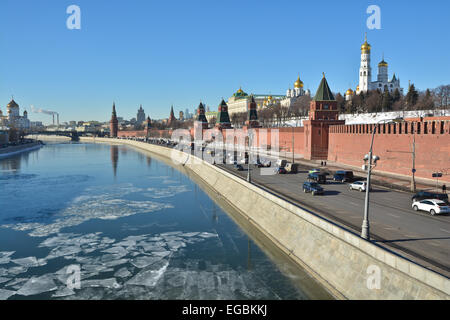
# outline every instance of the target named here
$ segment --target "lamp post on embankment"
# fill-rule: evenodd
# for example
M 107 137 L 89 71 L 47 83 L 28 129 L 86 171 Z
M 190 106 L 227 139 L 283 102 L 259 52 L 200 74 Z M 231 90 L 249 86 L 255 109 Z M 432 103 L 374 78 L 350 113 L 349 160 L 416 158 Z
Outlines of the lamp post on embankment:
M 386 123 L 386 122 L 390 124 L 395 122 L 392 120 L 379 120 L 376 124 L 372 132 L 371 142 L 370 146 L 369 153 L 364 156 L 364 161 L 368 161 L 367 170 L 366 193 L 365 200 L 364 213 L 364 217 L 362 225 L 361 237 L 367 240 L 370 240 L 369 212 L 370 190 L 370 185 L 371 173 L 372 169 L 376 166 L 377 161 L 381 158 L 373 154 L 373 149 L 374 137 L 380 123 Z
M 248 158 L 247 179 L 248 182 L 251 183 L 250 163 L 251 161 L 251 150 L 253 134 L 253 130 L 249 129 L 251 130 L 248 130 L 248 138 L 249 136 L 248 143 Z

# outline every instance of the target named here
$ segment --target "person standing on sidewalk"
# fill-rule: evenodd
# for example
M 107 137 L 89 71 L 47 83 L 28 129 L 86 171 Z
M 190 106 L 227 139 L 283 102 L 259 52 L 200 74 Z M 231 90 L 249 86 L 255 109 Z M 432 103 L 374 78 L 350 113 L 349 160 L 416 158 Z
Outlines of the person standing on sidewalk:
M 442 192 L 445 193 L 446 193 L 446 187 L 445 183 L 442 187 Z

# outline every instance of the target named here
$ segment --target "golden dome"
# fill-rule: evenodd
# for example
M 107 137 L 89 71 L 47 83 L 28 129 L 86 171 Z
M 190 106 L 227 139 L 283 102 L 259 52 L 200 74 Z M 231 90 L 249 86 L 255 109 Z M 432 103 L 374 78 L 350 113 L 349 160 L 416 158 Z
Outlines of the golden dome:
M 359 85 L 358 86 L 357 84 L 356 91 L 359 91 Z
M 294 84 L 294 88 L 303 88 L 304 86 L 303 82 L 299 79 L 301 78 L 299 76 L 297 80 Z
M 349 96 L 354 94 L 353 90 L 350 88 L 346 91 L 346 96 Z
M 388 67 L 388 63 L 384 61 L 384 59 L 377 65 L 380 67 Z
M 13 108 L 17 108 L 19 107 L 17 103 L 12 99 L 8 104 L 7 107 L 8 109 Z
M 370 53 L 371 48 L 370 44 L 366 43 L 368 42 L 366 40 L 361 47 L 362 54 L 363 53 Z
M 365 35 L 365 42 L 362 44 L 361 49 L 362 53 L 370 53 L 371 47 L 369 43 L 367 41 L 367 32 Z
M 269 101 L 271 101 L 273 97 L 270 95 L 269 95 L 267 99 Z

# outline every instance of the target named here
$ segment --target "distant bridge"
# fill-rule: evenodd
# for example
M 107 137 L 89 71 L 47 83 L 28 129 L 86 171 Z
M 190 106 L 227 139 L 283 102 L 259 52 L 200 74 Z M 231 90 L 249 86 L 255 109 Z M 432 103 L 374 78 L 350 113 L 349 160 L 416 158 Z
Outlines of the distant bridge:
M 41 131 L 32 131 L 27 133 L 27 135 L 53 135 L 70 137 L 72 142 L 73 141 L 78 141 L 80 140 L 80 136 L 94 136 L 101 137 L 105 136 L 105 134 L 101 132 L 80 132 L 73 130 L 75 131 L 47 131 L 43 130 Z

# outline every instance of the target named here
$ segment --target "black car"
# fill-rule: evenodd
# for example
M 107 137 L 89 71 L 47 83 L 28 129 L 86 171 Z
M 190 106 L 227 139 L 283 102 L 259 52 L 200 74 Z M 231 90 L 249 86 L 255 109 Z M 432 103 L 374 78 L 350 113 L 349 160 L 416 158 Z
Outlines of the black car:
M 348 182 L 352 182 L 354 178 L 353 172 L 351 171 L 346 171 L 342 170 L 340 171 L 336 171 L 336 172 L 333 177 L 334 182 L 335 181 Z
M 419 201 L 427 199 L 438 199 L 443 201 L 447 203 L 449 203 L 449 201 L 448 194 L 444 193 L 440 193 L 427 191 L 420 191 L 417 193 L 412 197 L 412 201 Z
M 319 173 L 316 172 L 308 174 L 308 180 L 310 180 L 320 184 L 326 184 L 326 174 L 322 173 Z
M 244 171 L 244 170 L 243 166 L 239 164 L 235 164 L 235 169 L 239 171 Z
M 323 194 L 324 192 L 324 190 L 318 183 L 314 182 L 304 182 L 303 185 L 303 192 L 307 193 L 310 192 L 314 196 L 317 194 Z

